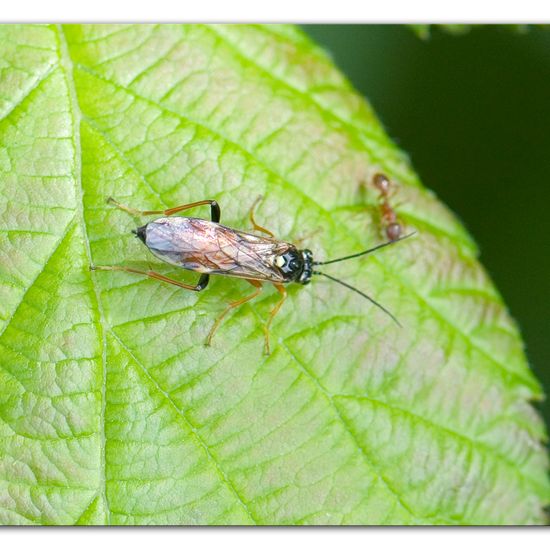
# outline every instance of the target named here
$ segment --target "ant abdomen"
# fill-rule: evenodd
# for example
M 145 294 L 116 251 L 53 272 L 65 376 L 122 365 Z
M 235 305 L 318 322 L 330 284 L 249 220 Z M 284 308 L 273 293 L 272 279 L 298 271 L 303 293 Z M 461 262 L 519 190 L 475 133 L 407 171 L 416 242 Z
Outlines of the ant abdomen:
M 396 222 L 397 223 L 392 223 L 387 226 L 386 229 L 386 234 L 389 240 L 393 241 L 398 240 L 401 236 L 403 232 L 403 229 L 401 224 Z

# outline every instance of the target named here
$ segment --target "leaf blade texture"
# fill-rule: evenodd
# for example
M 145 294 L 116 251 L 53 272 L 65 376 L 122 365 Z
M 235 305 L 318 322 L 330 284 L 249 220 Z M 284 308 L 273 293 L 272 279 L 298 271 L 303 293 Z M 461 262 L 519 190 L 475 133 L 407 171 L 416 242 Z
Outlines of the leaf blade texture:
M 355 92 L 322 51 L 292 26 L 112 25 L 24 26 L 1 26 L 0 140 L 0 343 L 2 398 L 0 405 L 0 521 L 4 524 L 444 524 L 542 523 L 549 494 L 544 426 L 530 403 L 543 395 L 528 366 L 517 329 L 478 260 L 476 246 L 451 213 L 421 185 L 405 156 L 390 142 L 369 105 Z M 207 291 L 195 294 L 122 273 L 89 273 L 89 264 L 128 264 L 147 269 L 154 261 L 129 231 L 140 222 L 105 204 L 110 195 L 137 208 L 163 208 L 212 197 L 222 205 L 222 223 L 247 230 L 247 210 L 259 193 L 264 196 L 256 218 L 283 240 L 303 239 L 320 260 L 354 252 L 381 240 L 375 191 L 360 186 L 376 168 L 399 182 L 399 215 L 419 236 L 367 259 L 340 266 L 342 277 L 370 293 L 399 316 L 403 329 L 343 289 L 324 281 L 293 288 L 272 329 L 273 354 L 262 356 L 263 324 L 277 297 L 269 290 L 224 322 L 210 349 L 202 346 L 212 322 L 225 303 L 248 292 L 244 282 L 214 277 Z M 162 272 L 189 282 L 195 277 L 161 265 Z

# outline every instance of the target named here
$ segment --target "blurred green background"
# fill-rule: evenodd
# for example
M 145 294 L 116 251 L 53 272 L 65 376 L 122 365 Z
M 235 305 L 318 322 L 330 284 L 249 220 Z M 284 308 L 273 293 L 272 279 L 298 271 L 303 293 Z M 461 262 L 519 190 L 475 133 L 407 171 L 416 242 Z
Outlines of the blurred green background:
M 331 54 L 335 62 L 359 91 L 367 97 L 393 140 L 407 153 L 425 185 L 434 191 L 461 219 L 480 246 L 482 262 L 491 275 L 522 331 L 530 364 L 550 396 L 550 97 L 550 28 L 531 28 L 523 34 L 500 26 L 475 26 L 466 34 L 456 36 L 434 28 L 428 40 L 421 40 L 408 25 L 304 25 L 305 31 Z M 550 426 L 550 404 L 548 400 L 539 406 Z

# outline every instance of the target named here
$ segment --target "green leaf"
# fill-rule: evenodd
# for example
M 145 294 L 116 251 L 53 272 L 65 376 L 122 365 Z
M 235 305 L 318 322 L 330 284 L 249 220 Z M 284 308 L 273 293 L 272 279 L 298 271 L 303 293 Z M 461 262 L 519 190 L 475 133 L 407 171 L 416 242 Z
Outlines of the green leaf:
M 404 155 L 389 141 L 376 117 L 321 50 L 290 26 L 92 25 L 58 27 L 0 26 L 0 521 L 5 524 L 295 524 L 541 523 L 550 496 L 543 424 L 529 402 L 543 395 L 528 366 L 516 327 L 477 258 L 476 246 L 454 217 L 419 181 Z M 259 194 L 265 195 L 256 218 L 282 239 L 303 240 L 319 260 L 354 253 L 382 240 L 376 191 L 360 184 L 380 169 L 400 184 L 394 203 L 405 226 L 419 235 L 367 258 L 325 268 L 369 293 L 397 315 L 403 328 L 356 295 L 329 281 L 315 280 L 308 286 L 289 285 L 289 298 L 272 325 L 272 355 L 263 356 L 263 325 L 278 296 L 271 288 L 227 318 L 208 349 L 203 340 L 226 303 L 251 291 L 244 281 L 215 276 L 205 293 L 193 293 L 127 273 L 89 272 L 89 264 L 148 266 L 190 283 L 197 277 L 159 264 L 130 232 L 140 221 L 105 203 L 109 195 L 136 208 L 158 209 L 208 198 L 219 200 L 225 225 L 249 229 L 248 208 Z M 192 215 L 208 217 L 207 208 Z

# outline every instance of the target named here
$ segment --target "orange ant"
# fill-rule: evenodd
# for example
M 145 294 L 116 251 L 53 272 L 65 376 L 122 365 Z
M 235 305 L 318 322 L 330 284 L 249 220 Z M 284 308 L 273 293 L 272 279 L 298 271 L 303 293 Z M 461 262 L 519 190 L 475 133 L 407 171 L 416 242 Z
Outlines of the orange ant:
M 389 199 L 395 190 L 394 185 L 383 173 L 378 173 L 374 175 L 372 180 L 373 184 L 380 193 L 379 200 L 381 222 L 385 230 L 387 238 L 391 241 L 399 240 L 403 232 L 403 226 L 399 221 L 395 212 L 389 203 Z

